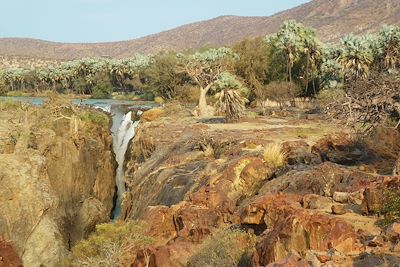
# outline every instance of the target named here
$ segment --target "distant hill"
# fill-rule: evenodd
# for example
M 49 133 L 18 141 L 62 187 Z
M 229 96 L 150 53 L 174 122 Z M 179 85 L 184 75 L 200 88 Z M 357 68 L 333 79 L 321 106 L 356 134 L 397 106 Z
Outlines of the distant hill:
M 352 33 L 376 32 L 384 24 L 400 24 L 400 0 L 315 0 L 286 11 L 281 12 L 269 17 L 254 17 L 224 16 L 209 20 L 185 25 L 177 28 L 133 40 L 107 43 L 85 44 L 72 44 L 51 42 L 33 39 L 19 38 L 0 38 L 0 56 L 13 56 L 43 58 L 62 60 L 68 60 L 91 56 L 107 56 L 119 58 L 130 56 L 135 53 L 152 53 L 164 50 L 184 51 L 190 49 L 196 49 L 207 45 L 214 46 L 229 45 L 248 37 L 260 36 L 275 32 L 284 20 L 295 19 L 315 28 L 323 41 L 335 41 L 345 34 Z

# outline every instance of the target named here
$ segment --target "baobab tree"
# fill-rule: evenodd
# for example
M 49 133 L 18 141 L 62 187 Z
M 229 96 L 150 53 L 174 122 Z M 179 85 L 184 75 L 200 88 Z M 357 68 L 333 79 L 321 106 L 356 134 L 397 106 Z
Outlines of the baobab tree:
M 185 72 L 199 88 L 199 100 L 197 110 L 198 115 L 201 117 L 213 115 L 213 108 L 207 105 L 206 98 L 207 94 L 220 77 L 222 73 L 228 69 L 229 63 L 238 56 L 229 48 L 222 47 L 217 49 L 210 49 L 203 52 L 198 52 L 194 54 L 186 56 L 178 53 L 179 65 L 180 72 Z

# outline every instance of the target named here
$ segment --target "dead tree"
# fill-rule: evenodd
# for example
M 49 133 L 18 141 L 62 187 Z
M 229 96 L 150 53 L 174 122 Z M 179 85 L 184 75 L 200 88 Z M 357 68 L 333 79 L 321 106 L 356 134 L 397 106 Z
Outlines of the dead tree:
M 379 126 L 391 126 L 400 130 L 400 75 L 386 75 L 380 74 L 372 76 L 366 80 L 361 80 L 349 85 L 345 89 L 346 97 L 342 99 L 333 99 L 331 103 L 327 104 L 324 108 L 324 112 L 330 117 L 346 121 L 350 125 L 361 125 L 362 132 L 367 133 Z

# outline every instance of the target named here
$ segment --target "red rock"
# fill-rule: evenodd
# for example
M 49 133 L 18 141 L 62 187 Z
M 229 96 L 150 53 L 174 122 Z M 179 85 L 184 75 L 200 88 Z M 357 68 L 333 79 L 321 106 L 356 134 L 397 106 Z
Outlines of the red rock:
M 0 267 L 23 267 L 22 262 L 14 250 L 12 246 L 9 242 L 7 242 L 0 237 Z
M 354 170 L 329 162 L 324 162 L 324 163 L 311 167 L 305 170 L 293 170 L 268 182 L 260 189 L 259 194 L 262 195 L 273 194 L 279 192 L 298 194 L 314 194 L 331 197 L 335 191 L 345 192 L 353 192 L 364 189 L 366 185 L 376 180 L 375 176 L 367 174 Z
M 311 152 L 315 154 L 320 156 L 323 161 L 330 161 L 336 163 L 345 165 L 352 164 L 356 162 L 360 161 L 366 157 L 366 151 L 363 151 L 351 137 L 351 136 L 345 134 L 341 134 L 336 136 L 327 137 L 320 140 L 311 148 Z
M 400 187 L 400 176 L 394 176 L 390 177 L 378 177 L 377 181 L 368 185 L 365 189 L 364 193 L 364 197 L 362 203 L 362 209 L 364 214 L 377 213 L 381 210 L 384 204 L 385 199 L 384 197 L 386 193 L 391 190 L 398 190 Z
M 376 247 L 380 246 L 379 247 L 383 246 L 385 242 L 383 238 L 380 236 L 375 236 L 372 240 L 368 242 L 368 246 L 372 247 Z
M 310 209 L 323 209 L 330 208 L 332 204 L 332 201 L 329 199 L 325 197 L 320 196 L 315 194 L 308 194 L 304 196 L 302 200 L 303 208 Z
M 262 266 L 271 263 L 285 259 L 293 250 L 302 256 L 307 250 L 320 251 L 325 251 L 332 249 L 342 253 L 358 253 L 360 246 L 358 242 L 358 237 L 352 226 L 340 219 L 322 214 L 303 209 L 296 200 L 296 196 L 278 194 L 261 198 L 252 203 L 242 211 L 241 217 L 242 223 L 251 222 L 260 224 L 264 222 L 268 229 L 260 239 L 256 247 L 256 259 L 259 260 L 252 265 L 258 264 Z
M 346 213 L 347 211 L 345 206 L 344 205 L 336 204 L 334 205 L 332 205 L 331 209 L 333 214 L 338 215 L 342 215 Z
M 395 242 L 400 239 L 400 223 L 393 223 L 387 228 L 386 233 L 389 239 L 393 242 Z

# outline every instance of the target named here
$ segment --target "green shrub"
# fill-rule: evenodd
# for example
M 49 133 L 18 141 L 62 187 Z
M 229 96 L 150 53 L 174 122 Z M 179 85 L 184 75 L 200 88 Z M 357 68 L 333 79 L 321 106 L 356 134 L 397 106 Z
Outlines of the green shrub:
M 270 83 L 265 86 L 258 89 L 255 92 L 259 100 L 261 101 L 264 115 L 266 114 L 266 108 L 265 104 L 267 100 L 269 100 L 277 102 L 281 108 L 285 107 L 287 102 L 294 100 L 299 93 L 299 88 L 294 83 L 286 82 L 279 82 L 275 81 Z
M 154 102 L 158 103 L 159 104 L 164 104 L 165 102 L 164 98 L 163 98 L 159 96 L 158 96 L 154 98 Z
M 9 90 L 8 86 L 6 85 L 4 81 L 0 79 L 0 95 L 6 95 Z
M 176 89 L 176 99 L 184 103 L 195 103 L 197 104 L 199 100 L 199 89 L 195 86 L 189 85 L 185 85 L 183 86 L 178 86 Z
M 343 89 L 326 89 L 319 92 L 316 98 L 316 101 L 319 106 L 325 106 L 333 102 L 338 101 L 339 101 L 345 97 L 345 93 Z
M 141 100 L 142 99 L 146 101 L 154 101 L 155 96 L 153 92 L 150 91 L 146 91 L 148 92 L 144 92 L 141 96 Z
M 21 91 L 8 91 L 6 94 L 6 96 L 16 97 L 20 97 L 24 96 L 24 93 Z
M 96 84 L 93 86 L 92 91 L 92 98 L 99 99 L 106 99 L 111 98 L 113 89 L 113 86 L 110 77 L 107 73 L 100 73 L 95 76 L 95 78 Z
M 80 118 L 83 122 L 87 122 L 91 124 L 94 124 L 102 126 L 106 126 L 108 122 L 108 119 L 106 115 L 99 112 L 91 111 L 81 111 L 79 114 L 79 120 Z
M 255 239 L 254 235 L 238 230 L 224 229 L 226 230 L 220 230 L 211 237 L 205 240 L 196 253 L 190 257 L 187 266 L 190 267 L 215 267 L 213 266 L 225 267 L 238 266 L 240 262 L 244 261 L 249 262 L 250 256 L 255 243 Z
M 378 221 L 377 224 L 382 227 L 385 227 L 395 222 L 400 220 L 400 189 L 392 189 L 385 193 L 383 204 L 384 203 L 379 212 L 384 218 Z
M 256 119 L 258 117 L 258 113 L 251 111 L 247 111 L 246 113 L 246 117 L 250 119 Z
M 0 100 L 0 110 L 7 110 L 14 109 L 20 106 L 20 103 L 10 99 L 6 99 L 4 100 Z
M 152 244 L 154 240 L 144 234 L 144 228 L 141 223 L 134 221 L 127 222 L 119 222 L 112 224 L 100 224 L 96 226 L 96 231 L 86 240 L 80 242 L 72 248 L 70 260 L 72 266 L 122 266 L 126 258 L 135 254 L 139 250 L 144 248 Z

